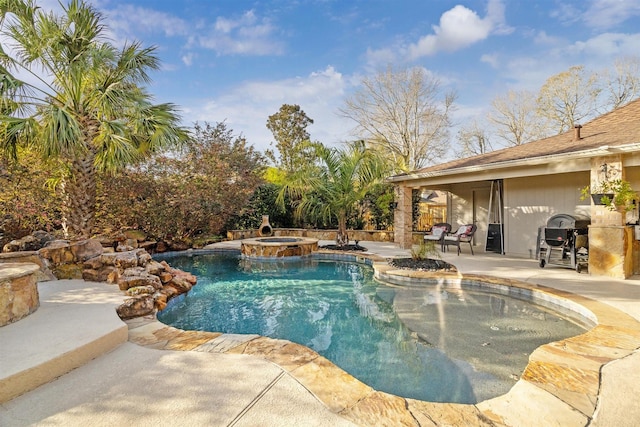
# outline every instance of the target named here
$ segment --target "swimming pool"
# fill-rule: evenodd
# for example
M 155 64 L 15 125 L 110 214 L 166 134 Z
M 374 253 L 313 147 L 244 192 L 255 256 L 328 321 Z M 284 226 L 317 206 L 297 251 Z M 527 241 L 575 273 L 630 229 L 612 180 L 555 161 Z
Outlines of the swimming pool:
M 363 264 L 320 260 L 315 258 L 281 262 L 254 262 L 240 259 L 236 254 L 203 254 L 171 257 L 170 265 L 197 274 L 199 281 L 190 293 L 170 304 L 157 318 L 164 323 L 183 329 L 260 335 L 285 339 L 310 347 L 355 377 L 378 390 L 405 397 L 438 402 L 474 403 L 506 393 L 515 382 L 527 363 L 529 354 L 539 345 L 585 332 L 582 327 L 551 311 L 513 298 L 461 289 L 444 289 L 437 286 L 427 286 L 422 289 L 388 286 L 374 281 L 372 268 Z

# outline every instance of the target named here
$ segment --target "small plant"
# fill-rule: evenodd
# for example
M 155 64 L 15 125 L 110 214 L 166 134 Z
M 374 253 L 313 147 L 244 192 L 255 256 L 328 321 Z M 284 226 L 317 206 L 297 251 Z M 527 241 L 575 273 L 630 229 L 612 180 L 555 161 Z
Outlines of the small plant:
M 436 243 L 435 241 L 424 241 L 419 245 L 412 247 L 411 251 L 411 255 L 412 259 L 417 260 L 422 260 L 430 258 L 436 258 L 440 259 L 440 254 L 437 250 Z
M 625 211 L 629 211 L 635 208 L 636 200 L 638 200 L 638 193 L 631 188 L 631 185 L 628 181 L 620 179 L 602 182 L 592 190 L 590 186 L 586 186 L 581 189 L 581 195 L 580 199 L 584 200 L 596 194 L 601 194 L 600 203 L 605 206 L 610 210 L 615 210 L 620 209 Z

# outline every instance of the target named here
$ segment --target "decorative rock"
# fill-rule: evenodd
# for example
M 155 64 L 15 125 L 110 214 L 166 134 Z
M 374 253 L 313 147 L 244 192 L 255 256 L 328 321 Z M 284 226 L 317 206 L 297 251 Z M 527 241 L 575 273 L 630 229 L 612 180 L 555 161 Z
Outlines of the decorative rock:
M 91 258 L 99 256 L 103 253 L 103 248 L 101 244 L 98 240 L 92 239 L 89 239 L 71 243 L 70 247 L 76 261 L 83 262 Z
M 156 252 L 165 252 L 169 249 L 167 244 L 163 241 L 161 241 L 156 244 Z
M 103 253 L 100 257 L 100 261 L 103 265 L 114 266 L 115 266 L 115 262 L 116 258 L 119 254 L 120 253 L 110 252 L 105 252 L 107 253 Z
M 142 286 L 151 286 L 158 290 L 162 288 L 162 284 L 159 278 L 156 276 L 151 275 L 145 272 L 139 275 L 123 276 L 120 277 L 117 282 L 118 285 L 121 290 L 126 290 L 133 287 Z
M 184 242 L 178 241 L 170 241 L 169 243 L 168 241 L 169 247 L 172 251 L 184 251 L 188 249 L 190 249 L 190 245 Z
M 119 268 L 124 269 L 132 267 L 136 267 L 138 264 L 136 253 L 132 251 L 127 251 L 129 252 L 124 252 L 116 253 L 115 259 L 114 261 L 114 265 Z
M 162 291 L 161 289 L 162 294 L 166 295 L 167 299 L 170 299 L 178 295 L 180 295 L 180 291 L 174 286 L 170 283 L 168 284 L 163 286 Z
M 134 249 L 137 249 L 138 247 L 138 241 L 135 239 L 127 239 L 121 244 L 126 247 L 130 247 Z
M 129 252 L 133 250 L 134 249 L 132 246 L 128 246 L 123 244 L 118 244 L 115 250 L 117 252 Z
M 39 297 L 36 280 L 36 275 L 39 269 L 38 265 L 30 263 L 8 263 L 4 264 L 0 264 L 0 327 L 21 319 L 36 311 L 39 306 Z
M 138 266 L 143 267 L 147 265 L 151 260 L 152 262 L 152 258 L 150 254 L 144 250 L 138 250 L 136 253 L 137 258 L 138 262 Z
M 145 241 L 140 243 L 139 243 L 138 247 L 146 250 L 149 252 L 153 252 L 155 247 L 157 243 L 156 241 Z
M 163 273 L 165 272 L 165 267 L 157 261 L 151 260 L 146 264 L 145 269 L 149 274 L 151 274 L 159 276 Z M 171 277 L 167 280 L 166 281 L 162 280 L 162 277 L 160 277 L 164 284 L 165 283 L 172 278 Z
M 113 270 L 108 274 L 107 278 L 107 282 L 113 284 L 117 283 L 120 277 L 120 272 L 115 267 L 111 267 Z M 110 267 L 105 267 L 105 268 L 109 268 Z
M 185 293 L 189 291 L 192 287 L 193 286 L 185 277 L 179 276 L 175 276 L 167 285 L 171 285 L 176 288 L 179 292 L 180 293 Z
M 167 295 L 162 293 L 163 292 L 158 292 L 153 295 L 154 296 L 155 304 L 156 309 L 160 311 L 165 309 L 167 304 L 167 299 L 168 301 Z
M 82 279 L 86 281 L 95 282 L 99 282 L 104 280 L 100 280 L 100 273 L 99 271 L 94 269 L 88 268 L 85 267 L 82 272 Z
M 123 304 L 119 306 L 116 310 L 120 318 L 125 319 L 144 316 L 153 313 L 155 309 L 154 299 L 152 295 L 145 295 L 134 298 L 125 300 Z
M 103 247 L 104 249 L 109 248 L 113 249 L 114 247 L 114 240 L 108 236 L 103 235 L 99 235 L 92 238 L 99 241 Z
M 102 263 L 100 255 L 96 257 L 92 258 L 85 261 L 83 265 L 85 269 L 94 269 L 96 270 L 102 268 L 104 264 Z
M 5 245 L 2 252 L 13 252 L 32 251 L 36 251 L 45 246 L 47 242 L 54 240 L 54 237 L 45 231 L 39 230 L 30 235 L 22 237 L 21 239 L 14 240 Z
M 155 294 L 157 290 L 154 286 L 147 285 L 145 286 L 138 286 L 129 288 L 126 292 L 126 294 L 130 296 L 143 295 L 151 295 Z
M 70 247 L 70 242 L 66 240 L 53 240 L 55 241 L 48 242 L 44 248 L 42 248 L 38 251 L 40 255 L 44 258 L 49 260 L 52 264 L 57 265 L 74 262 L 75 259 Z
M 164 271 L 159 274 L 158 275 L 160 279 L 163 284 L 167 284 L 169 282 L 173 279 L 173 275 L 169 272 Z
M 86 281 L 103 282 L 116 283 L 114 282 L 109 282 L 109 278 L 114 272 L 118 272 L 116 268 L 112 266 L 106 266 L 98 269 L 94 269 L 86 268 L 86 262 L 85 264 L 85 268 L 82 273 L 82 278 Z
M 48 260 L 41 257 L 37 251 L 23 251 L 19 252 L 0 253 L 0 264 L 13 263 L 33 263 L 39 266 L 40 269 L 36 275 L 36 281 L 43 281 L 56 280 L 56 277 L 50 269 Z
M 82 264 L 76 263 L 66 263 L 54 267 L 53 270 L 54 275 L 59 279 L 82 279 L 83 269 Z

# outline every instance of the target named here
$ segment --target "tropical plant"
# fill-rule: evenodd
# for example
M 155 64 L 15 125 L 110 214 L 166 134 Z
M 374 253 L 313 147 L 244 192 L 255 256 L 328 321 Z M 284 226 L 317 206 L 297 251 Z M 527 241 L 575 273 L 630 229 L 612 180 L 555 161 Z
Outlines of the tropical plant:
M 348 243 L 347 220 L 357 205 L 374 186 L 382 181 L 389 170 L 389 165 L 382 157 L 374 151 L 367 149 L 363 141 L 350 142 L 342 149 L 327 147 L 319 143 L 312 143 L 317 162 L 298 171 L 290 176 L 280 192 L 278 198 L 279 204 L 284 205 L 285 196 L 290 196 L 295 206 L 295 214 L 298 218 L 308 215 L 313 218 L 321 218 L 330 223 L 332 218 L 336 218 L 338 223 L 336 242 L 339 247 Z
M 15 153 L 17 145 L 26 144 L 35 147 L 46 157 L 61 158 L 67 168 L 59 186 L 64 196 L 64 210 L 72 237 L 85 237 L 91 234 L 95 218 L 96 194 L 96 176 L 98 171 L 113 173 L 162 147 L 182 142 L 188 134 L 179 125 L 179 118 L 172 104 L 152 104 L 152 97 L 141 85 L 151 81 L 148 72 L 160 68 L 153 47 L 142 47 L 139 42 L 127 43 L 119 50 L 106 37 L 101 14 L 82 0 L 71 0 L 59 15 L 41 10 L 34 0 L 0 0 L 0 34 L 3 40 L 0 56 L 0 142 L 6 151 Z
M 629 181 L 618 179 L 604 181 L 595 187 L 586 186 L 581 189 L 581 200 L 585 200 L 591 196 L 598 194 L 600 203 L 612 211 L 617 209 L 627 211 L 634 209 L 635 205 L 639 198 L 637 192 L 633 190 Z
M 412 246 L 411 253 L 411 258 L 415 260 L 423 260 L 433 258 L 441 259 L 441 256 L 437 249 L 435 241 L 423 241 L 418 245 Z

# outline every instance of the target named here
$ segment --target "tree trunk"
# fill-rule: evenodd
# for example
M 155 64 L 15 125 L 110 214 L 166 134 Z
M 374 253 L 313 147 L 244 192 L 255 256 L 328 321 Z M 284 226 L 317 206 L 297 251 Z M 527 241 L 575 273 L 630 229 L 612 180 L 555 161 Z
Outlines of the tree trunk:
M 341 212 L 338 216 L 338 229 L 336 237 L 336 242 L 337 246 L 343 246 L 349 244 L 349 238 L 348 238 L 346 222 L 347 222 L 346 214 Z
M 66 196 L 67 203 L 66 210 L 71 239 L 78 239 L 90 237 L 94 225 L 96 201 L 96 186 L 95 153 L 90 149 L 84 153 L 76 155 L 71 164 L 71 177 L 65 188 L 67 193 Z

